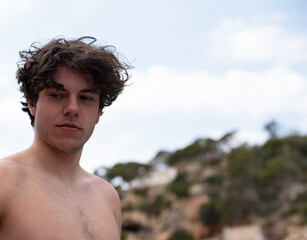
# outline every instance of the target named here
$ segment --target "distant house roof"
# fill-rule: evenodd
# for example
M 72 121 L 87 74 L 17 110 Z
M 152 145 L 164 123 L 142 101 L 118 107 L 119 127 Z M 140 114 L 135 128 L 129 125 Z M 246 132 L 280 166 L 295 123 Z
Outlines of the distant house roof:
M 264 240 L 264 237 L 261 230 L 260 226 L 256 225 L 246 225 L 248 226 L 230 227 L 226 227 L 223 229 L 222 236 L 222 240 Z

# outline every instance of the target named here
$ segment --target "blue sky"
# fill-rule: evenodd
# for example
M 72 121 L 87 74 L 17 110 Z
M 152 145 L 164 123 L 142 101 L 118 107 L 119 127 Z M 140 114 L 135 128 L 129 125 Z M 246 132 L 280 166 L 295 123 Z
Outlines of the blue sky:
M 15 78 L 16 66 L 19 51 L 28 48 L 33 41 L 44 43 L 57 36 L 72 38 L 88 35 L 96 37 L 99 44 L 113 44 L 135 67 L 132 71 L 131 86 L 127 87 L 114 104 L 107 108 L 91 140 L 86 144 L 81 164 L 86 170 L 91 171 L 100 165 L 109 166 L 121 161 L 148 161 L 160 150 L 173 151 L 190 143 L 198 137 L 211 137 L 218 138 L 228 131 L 237 130 L 237 141 L 247 141 L 253 144 L 262 143 L 267 137 L 262 125 L 273 119 L 279 122 L 283 132 L 298 131 L 305 135 L 307 131 L 307 64 L 307 30 L 306 1 L 274 0 L 269 1 L 259 0 L 218 0 L 214 1 L 200 0 L 163 0 L 152 1 L 130 0 L 78 0 L 74 1 L 0 0 L 0 29 L 1 33 L 0 104 L 2 111 L 0 122 L 0 156 L 5 156 L 26 148 L 33 142 L 33 132 L 28 117 L 21 112 L 19 102 L 21 98 Z

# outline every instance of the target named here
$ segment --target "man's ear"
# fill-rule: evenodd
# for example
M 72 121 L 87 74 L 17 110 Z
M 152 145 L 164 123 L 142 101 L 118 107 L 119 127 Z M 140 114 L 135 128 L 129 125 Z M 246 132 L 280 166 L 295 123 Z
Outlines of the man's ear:
M 96 120 L 96 124 L 98 124 L 100 117 L 103 113 L 102 108 L 101 111 L 100 109 L 97 117 Z
M 28 100 L 27 102 L 29 110 L 32 116 L 34 117 L 36 113 L 36 109 L 34 104 L 33 103 L 33 102 Z
M 100 117 L 100 116 L 99 114 L 96 120 L 96 124 L 98 124 Z

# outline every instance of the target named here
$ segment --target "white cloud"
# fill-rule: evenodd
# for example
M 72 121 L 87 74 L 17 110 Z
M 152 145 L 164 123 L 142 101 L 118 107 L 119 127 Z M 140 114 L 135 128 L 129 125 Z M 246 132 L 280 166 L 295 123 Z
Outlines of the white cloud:
M 307 35 L 305 34 L 300 35 L 291 33 L 286 29 L 277 23 L 274 23 L 262 21 L 257 21 L 253 23 L 248 23 L 241 19 L 236 19 L 234 20 L 224 20 L 219 27 L 212 32 L 213 50 L 213 54 L 217 57 L 224 58 L 228 58 L 241 61 L 268 61 L 273 60 L 279 62 L 293 62 L 307 60 Z M 272 18 L 280 20 L 286 20 L 286 16 L 280 13 L 272 16 Z
M 114 105 L 112 110 L 114 117 L 118 119 L 128 114 L 138 113 L 151 114 L 164 114 L 179 111 L 188 113 L 193 111 L 204 112 L 214 111 L 224 115 L 230 115 L 241 114 L 251 116 L 260 117 L 270 113 L 271 114 L 285 113 L 288 111 L 295 111 L 301 114 L 307 114 L 307 109 L 305 105 L 307 101 L 307 78 L 293 71 L 284 65 L 277 65 L 261 72 L 253 72 L 242 70 L 232 70 L 223 75 L 212 75 L 207 72 L 185 73 L 162 66 L 156 66 L 152 68 L 147 72 L 135 72 L 132 79 L 134 84 L 126 89 L 124 93 Z M 105 121 L 113 121 L 107 117 Z

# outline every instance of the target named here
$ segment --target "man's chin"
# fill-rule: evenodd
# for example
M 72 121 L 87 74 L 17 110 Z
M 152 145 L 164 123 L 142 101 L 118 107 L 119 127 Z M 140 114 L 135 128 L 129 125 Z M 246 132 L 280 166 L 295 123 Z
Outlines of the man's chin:
M 73 155 L 80 154 L 82 153 L 83 145 L 82 143 L 82 145 L 78 144 L 70 144 L 67 143 L 63 144 L 59 144 L 58 146 L 54 147 L 60 152 L 67 155 Z

